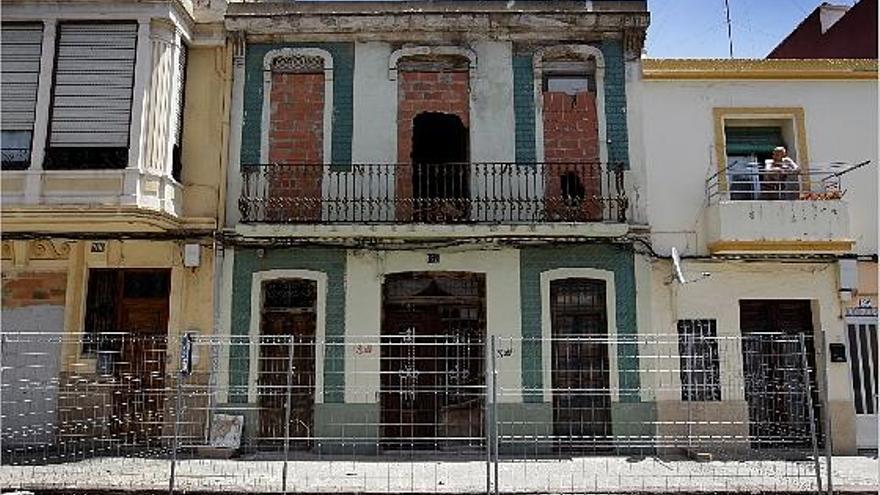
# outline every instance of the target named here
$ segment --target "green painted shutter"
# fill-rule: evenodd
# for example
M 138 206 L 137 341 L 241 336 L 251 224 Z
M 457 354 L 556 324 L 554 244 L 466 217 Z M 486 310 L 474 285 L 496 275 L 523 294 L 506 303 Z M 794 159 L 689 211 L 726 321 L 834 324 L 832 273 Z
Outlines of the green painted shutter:
M 776 147 L 785 145 L 782 136 L 781 128 L 777 127 L 725 127 L 726 147 L 726 154 L 729 156 L 741 156 L 757 154 L 770 153 Z

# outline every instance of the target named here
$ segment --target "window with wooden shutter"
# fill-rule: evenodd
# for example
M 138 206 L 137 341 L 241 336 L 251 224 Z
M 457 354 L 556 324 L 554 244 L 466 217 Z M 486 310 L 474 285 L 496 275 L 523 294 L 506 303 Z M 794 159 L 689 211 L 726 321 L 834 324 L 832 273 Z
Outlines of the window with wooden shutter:
M 137 23 L 71 23 L 59 23 L 49 136 L 45 169 L 123 168 L 127 165 L 137 34 Z
M 0 51 L 0 67 L 2 74 L 2 84 L 0 84 L 0 120 L 2 120 L 0 140 L 2 147 L 2 169 L 25 169 L 29 167 L 31 158 L 31 147 L 38 89 L 43 29 L 41 24 L 31 23 L 2 23 L 2 51 Z

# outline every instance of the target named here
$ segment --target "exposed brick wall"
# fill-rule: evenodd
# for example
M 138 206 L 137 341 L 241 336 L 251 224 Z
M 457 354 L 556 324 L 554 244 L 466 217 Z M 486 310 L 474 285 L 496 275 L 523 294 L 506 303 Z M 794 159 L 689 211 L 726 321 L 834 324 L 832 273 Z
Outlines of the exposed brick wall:
M 268 159 L 272 163 L 289 163 L 295 166 L 280 169 L 270 180 L 270 194 L 277 202 L 269 207 L 267 215 L 271 220 L 304 221 L 320 218 L 320 207 L 323 154 L 324 100 L 324 73 L 273 73 L 270 100 L 271 108 Z M 297 164 L 310 164 L 314 166 L 305 167 Z
M 560 163 L 560 165 L 548 165 L 546 192 L 548 214 L 553 218 L 561 220 L 578 221 L 601 219 L 602 206 L 600 200 L 601 169 L 598 164 L 599 156 L 598 124 L 596 100 L 593 93 L 583 92 L 571 95 L 561 92 L 543 92 L 544 157 L 546 162 Z
M 398 72 L 398 162 L 403 163 L 411 163 L 411 158 L 414 118 L 424 112 L 439 112 L 458 116 L 465 127 L 469 129 L 469 72 L 465 70 L 441 72 L 403 71 Z M 402 167 L 397 170 L 396 179 L 398 197 L 412 198 L 412 168 Z M 412 218 L 412 205 L 398 203 L 397 218 L 402 219 Z
M 67 279 L 65 273 L 27 272 L 13 275 L 4 275 L 2 282 L 2 308 L 7 309 L 40 305 L 64 305 Z

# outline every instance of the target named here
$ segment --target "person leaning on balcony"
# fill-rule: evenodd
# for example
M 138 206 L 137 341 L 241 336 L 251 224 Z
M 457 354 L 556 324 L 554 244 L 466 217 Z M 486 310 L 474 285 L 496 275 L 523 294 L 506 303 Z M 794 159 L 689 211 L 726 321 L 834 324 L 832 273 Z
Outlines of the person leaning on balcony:
M 780 146 L 773 149 L 772 158 L 765 160 L 765 166 L 762 175 L 762 199 L 778 200 L 793 200 L 798 199 L 799 183 L 799 167 L 797 163 L 789 157 L 785 147 Z

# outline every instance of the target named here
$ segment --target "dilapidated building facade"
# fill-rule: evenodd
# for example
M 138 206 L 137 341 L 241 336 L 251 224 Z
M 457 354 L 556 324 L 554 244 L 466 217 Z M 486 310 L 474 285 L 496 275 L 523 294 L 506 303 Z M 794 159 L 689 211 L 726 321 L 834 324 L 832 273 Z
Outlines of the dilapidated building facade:
M 230 5 L 225 26 L 237 40 L 233 102 L 233 160 L 229 175 L 224 279 L 229 334 L 253 339 L 249 356 L 229 356 L 227 408 L 261 412 L 245 417 L 256 437 L 283 430 L 283 415 L 273 413 L 272 380 L 282 380 L 288 368 L 268 364 L 280 350 L 255 342 L 260 335 L 291 335 L 320 344 L 290 364 L 308 374 L 295 429 L 316 437 L 361 436 L 367 450 L 411 444 L 433 446 L 480 437 L 484 422 L 485 353 L 493 337 L 506 348 L 496 384 L 507 391 L 499 400 L 499 416 L 527 422 L 529 429 L 578 432 L 601 445 L 613 445 L 613 435 L 640 435 L 638 420 L 650 410 L 640 397 L 637 346 L 551 343 L 550 337 L 636 335 L 636 259 L 630 234 L 639 229 L 640 208 L 634 188 L 644 166 L 629 159 L 627 81 L 637 72 L 648 16 L 643 1 L 559 2 L 517 2 L 515 6 L 491 2 L 348 3 L 251 3 Z M 564 388 L 602 388 L 606 394 L 551 397 L 550 388 L 565 381 Z

